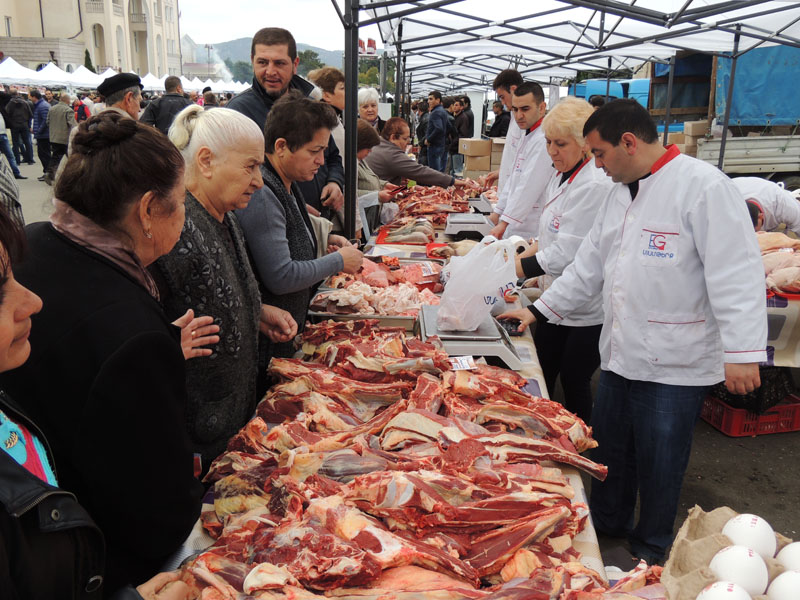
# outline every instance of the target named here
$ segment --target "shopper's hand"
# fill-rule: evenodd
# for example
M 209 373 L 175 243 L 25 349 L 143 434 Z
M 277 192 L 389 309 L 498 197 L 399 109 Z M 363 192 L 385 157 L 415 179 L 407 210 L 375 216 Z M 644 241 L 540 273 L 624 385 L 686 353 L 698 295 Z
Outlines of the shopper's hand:
M 505 312 L 499 315 L 496 319 L 500 320 L 515 319 L 520 321 L 520 326 L 518 327 L 518 331 L 522 332 L 534 322 L 535 322 L 535 318 L 532 312 L 526 308 L 521 309 L 517 309 Z
M 296 336 L 298 327 L 296 322 L 289 312 L 273 306 L 262 304 L 260 313 L 259 324 L 260 331 L 272 341 L 277 343 L 290 341 Z
M 354 274 L 358 272 L 362 265 L 363 259 L 363 253 L 353 246 L 350 245 L 339 248 L 338 251 L 341 255 L 343 260 L 343 271 L 350 274 Z
M 725 363 L 725 381 L 727 389 L 730 393 L 742 395 L 753 391 L 761 386 L 758 363 Z
M 192 596 L 191 590 L 187 584 L 179 580 L 181 574 L 177 572 L 166 572 L 160 573 L 146 582 L 136 587 L 137 592 L 141 595 L 144 600 L 190 600 Z
M 495 170 L 488 173 L 485 177 L 484 185 L 484 189 L 487 189 L 493 185 L 493 183 L 499 179 L 499 170 Z
M 384 203 L 392 201 L 394 195 L 389 191 L 384 189 L 378 192 L 378 198 L 380 203 Z
M 341 189 L 338 184 L 334 182 L 330 182 L 322 188 L 320 198 L 322 205 L 330 208 L 336 211 L 340 210 L 344 204 L 344 197 Z
M 319 211 L 315 208 L 312 206 L 308 204 L 306 204 L 306 209 L 308 214 L 316 217 L 320 217 L 321 215 Z
M 220 338 L 216 335 L 219 331 L 219 326 L 213 323 L 213 317 L 209 316 L 194 317 L 194 313 L 192 309 L 188 309 L 186 313 L 171 323 L 181 329 L 181 346 L 185 360 L 197 357 L 206 356 L 210 356 L 213 351 L 209 348 L 204 348 L 204 346 L 210 345 L 218 343 Z
M 464 179 L 455 179 L 454 181 L 454 185 L 460 187 L 470 186 L 469 181 L 470 180 Z
M 508 225 L 506 222 L 500 220 L 490 232 L 490 234 L 499 240 L 503 238 Z

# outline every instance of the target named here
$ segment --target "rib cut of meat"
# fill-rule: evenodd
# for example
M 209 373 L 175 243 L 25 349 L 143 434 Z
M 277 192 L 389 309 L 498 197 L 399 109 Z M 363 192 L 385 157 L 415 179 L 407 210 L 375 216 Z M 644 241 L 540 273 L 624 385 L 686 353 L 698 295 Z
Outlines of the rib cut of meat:
M 379 579 L 364 589 L 345 588 L 331 591 L 329 595 L 335 598 L 358 598 L 364 600 L 386 600 L 390 598 L 407 598 L 406 593 L 412 592 L 436 592 L 434 596 L 418 595 L 419 599 L 429 598 L 429 600 L 478 600 L 487 597 L 491 592 L 475 589 L 460 581 L 444 574 L 412 565 L 385 569 Z
M 594 462 L 559 444 L 541 439 L 533 439 L 513 434 L 501 433 L 476 436 L 476 440 L 484 445 L 495 460 L 511 463 L 522 462 L 537 462 L 548 460 L 569 464 L 585 471 L 601 481 L 607 476 L 607 467 Z M 440 440 L 445 448 L 450 442 L 459 442 L 467 437 L 462 431 L 456 428 L 448 428 L 440 430 Z

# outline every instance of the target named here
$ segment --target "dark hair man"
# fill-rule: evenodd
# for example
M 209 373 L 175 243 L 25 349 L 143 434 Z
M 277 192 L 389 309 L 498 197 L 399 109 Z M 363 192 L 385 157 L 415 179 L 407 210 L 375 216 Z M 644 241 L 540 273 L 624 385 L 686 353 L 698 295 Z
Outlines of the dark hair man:
M 515 87 L 512 99 L 512 110 L 516 124 L 522 133 L 521 138 L 514 152 L 513 167 L 501 189 L 494 211 L 499 217 L 499 221 L 490 233 L 499 239 L 517 234 L 525 239 L 537 237 L 539 228 L 539 219 L 545 198 L 545 193 L 549 179 L 553 172 L 552 161 L 547 152 L 545 136 L 539 125 L 546 112 L 543 89 L 537 82 L 525 82 Z
M 594 95 L 590 97 L 589 102 L 596 110 L 601 107 L 605 104 L 605 98 L 600 95 Z
M 471 101 L 468 95 L 464 95 L 459 98 L 463 107 L 463 111 L 468 119 L 468 137 L 472 137 L 474 134 L 474 114 L 471 108 Z
M 104 80 L 98 87 L 98 92 L 105 97 L 106 110 L 115 110 L 138 121 L 142 96 L 141 92 L 143 88 L 139 76 L 133 73 L 120 73 Z
M 469 119 L 464 108 L 462 97 L 456 97 L 453 102 L 454 127 L 456 134 L 453 142 L 450 147 L 452 166 L 451 175 L 461 177 L 463 172 L 464 162 L 464 156 L 458 152 L 459 139 L 471 137 L 471 131 L 469 128 Z
M 512 168 L 513 159 L 522 136 L 522 132 L 508 115 L 510 125 L 507 131 L 500 168 L 486 175 L 486 184 L 491 185 L 494 181 L 498 181 L 499 187 L 503 188 Z M 523 79 L 520 73 L 513 69 L 507 69 L 500 72 L 493 81 L 493 87 L 498 97 L 509 112 L 511 108 L 511 101 L 512 95 L 517 86 L 523 84 Z M 489 217 L 492 222 L 496 224 L 499 222 L 499 213 L 493 212 Z
M 429 93 L 428 98 L 428 105 L 430 109 L 424 144 L 428 147 L 428 164 L 431 168 L 445 173 L 447 158 L 446 148 L 449 125 L 448 116 L 447 112 L 442 105 L 442 97 L 439 91 L 434 90 Z
M 596 531 L 611 536 L 628 537 L 632 554 L 653 564 L 663 559 L 672 535 L 683 477 L 688 463 L 694 427 L 709 386 L 724 379 L 730 392 L 741 395 L 760 386 L 758 363 L 766 360 L 767 329 L 763 263 L 744 201 L 731 180 L 713 166 L 680 153 L 676 146 L 662 147 L 655 126 L 647 110 L 634 100 L 622 99 L 606 103 L 587 120 L 583 132 L 597 162 L 617 184 L 608 193 L 592 228 L 571 265 L 529 310 L 513 311 L 507 315 L 522 315 L 526 328 L 536 317 L 557 324 L 592 297 L 603 294 L 604 320 L 600 339 L 601 375 L 592 415 L 593 434 L 599 445 L 591 458 L 608 466 L 608 479 L 592 484 L 590 507 Z M 638 496 L 640 504 L 638 521 L 631 531 Z
M 495 119 L 488 133 L 488 137 L 506 137 L 511 119 L 511 116 L 509 112 L 504 110 L 503 103 L 498 100 L 493 103 L 493 107 L 492 109 L 495 115 Z
M 38 179 L 40 181 L 45 181 L 48 171 L 51 155 L 47 118 L 50 108 L 50 104 L 42 98 L 42 94 L 36 89 L 29 90 L 29 97 L 34 106 L 32 131 L 33 135 L 36 140 L 37 151 L 37 155 L 42 165 L 43 173 Z
M 251 59 L 254 75 L 251 87 L 230 100 L 226 106 L 246 115 L 264 129 L 268 115 L 275 101 L 292 88 L 309 97 L 315 86 L 297 75 L 298 58 L 295 41 L 291 33 L 285 29 L 270 27 L 261 29 L 254 35 L 251 46 Z M 339 150 L 332 136 L 325 154 L 325 162 L 312 181 L 298 183 L 306 203 L 327 218 L 343 207 L 344 170 Z
M 7 124 L 11 130 L 14 156 L 18 165 L 24 162 L 28 164 L 34 164 L 33 153 L 33 146 L 31 136 L 31 124 L 33 116 L 33 112 L 28 102 L 19 94 L 17 90 L 12 90 L 10 99 L 6 107 L 6 112 L 9 118 Z
M 165 79 L 164 85 L 166 94 L 150 102 L 141 117 L 142 122 L 155 127 L 166 135 L 177 114 L 187 106 L 191 105 L 191 101 L 185 97 L 180 78 L 176 76 L 170 76 Z
M 773 231 L 783 224 L 787 229 L 796 233 L 800 233 L 800 204 L 793 193 L 785 189 L 782 183 L 778 183 L 758 177 L 737 177 L 732 180 L 746 202 L 757 211 L 757 225 L 756 230 Z

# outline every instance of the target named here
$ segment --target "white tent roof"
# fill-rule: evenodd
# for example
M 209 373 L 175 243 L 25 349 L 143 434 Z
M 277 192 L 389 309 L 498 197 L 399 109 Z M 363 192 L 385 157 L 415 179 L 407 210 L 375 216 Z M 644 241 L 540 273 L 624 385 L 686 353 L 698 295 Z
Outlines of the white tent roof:
M 92 88 L 96 88 L 103 80 L 98 74 L 94 73 L 81 64 L 70 76 L 71 84 L 77 87 Z
M 50 86 L 66 86 L 71 85 L 70 75 L 51 62 L 49 62 L 45 67 L 35 73 L 33 84 L 35 85 Z
M 24 67 L 18 63 L 11 57 L 7 57 L 0 65 L 0 83 L 13 85 L 18 84 L 26 85 L 35 80 L 36 71 Z
M 414 87 L 487 87 L 496 73 L 505 68 L 514 67 L 531 79 L 573 77 L 579 70 L 607 70 L 610 57 L 612 69 L 631 66 L 649 59 L 665 60 L 680 49 L 717 53 L 732 52 L 737 25 L 741 30 L 740 52 L 762 45 L 787 44 L 800 47 L 800 2 L 739 0 L 538 0 L 505 0 L 495 3 L 478 0 L 420 0 L 390 4 L 382 0 L 360 0 L 359 23 L 363 26 L 377 21 L 386 50 L 396 53 L 398 42 Z
M 164 89 L 163 82 L 156 77 L 152 73 L 147 73 L 141 80 L 143 86 L 143 90 L 151 92 L 156 91 L 163 91 Z
M 99 74 L 99 78 L 100 77 L 102 81 L 119 73 L 113 69 L 109 67 L 103 73 Z

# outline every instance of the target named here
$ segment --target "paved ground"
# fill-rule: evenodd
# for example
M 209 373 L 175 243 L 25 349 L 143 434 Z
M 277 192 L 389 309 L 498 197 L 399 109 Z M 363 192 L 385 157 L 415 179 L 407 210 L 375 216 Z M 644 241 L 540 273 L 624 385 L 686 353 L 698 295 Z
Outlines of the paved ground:
M 42 169 L 38 159 L 35 165 L 24 164 L 20 166 L 21 173 L 29 179 L 16 181 L 20 191 L 20 198 L 26 223 L 47 220 L 52 211 L 51 203 L 53 188 L 45 183 L 37 181 L 38 177 L 42 175 Z

